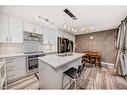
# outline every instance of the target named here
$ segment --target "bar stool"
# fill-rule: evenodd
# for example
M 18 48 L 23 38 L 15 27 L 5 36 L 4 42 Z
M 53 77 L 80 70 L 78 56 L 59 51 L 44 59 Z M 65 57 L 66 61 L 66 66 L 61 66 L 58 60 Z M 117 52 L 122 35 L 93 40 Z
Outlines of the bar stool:
M 71 84 L 71 79 L 74 80 L 75 86 L 75 90 L 77 86 L 76 80 L 77 82 L 77 80 L 80 76 L 84 68 L 85 64 L 84 62 L 82 65 L 78 66 L 78 69 L 74 68 L 75 67 L 72 67 L 66 71 L 62 73 L 65 75 L 69 76 L 70 78 L 70 86 Z

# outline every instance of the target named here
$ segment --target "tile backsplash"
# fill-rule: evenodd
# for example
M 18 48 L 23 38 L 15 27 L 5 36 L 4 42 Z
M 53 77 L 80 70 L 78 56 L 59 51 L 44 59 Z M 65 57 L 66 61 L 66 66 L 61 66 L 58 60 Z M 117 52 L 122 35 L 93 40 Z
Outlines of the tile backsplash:
M 0 54 L 11 54 L 24 53 L 25 52 L 24 45 L 25 44 L 12 44 L 8 43 L 10 44 L 0 44 Z M 41 44 L 36 47 L 38 47 L 38 51 L 55 51 L 55 46 L 54 46 L 47 44 L 48 45 L 44 44 Z
M 0 54 L 10 54 L 23 53 L 23 44 L 0 44 Z

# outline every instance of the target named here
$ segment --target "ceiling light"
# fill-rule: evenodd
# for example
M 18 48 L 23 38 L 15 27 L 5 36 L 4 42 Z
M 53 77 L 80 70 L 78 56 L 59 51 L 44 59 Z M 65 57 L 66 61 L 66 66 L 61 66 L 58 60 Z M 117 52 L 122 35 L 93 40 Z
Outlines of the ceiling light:
M 51 27 L 55 27 L 54 23 L 53 25 L 52 23 Z
M 95 38 L 92 36 L 90 36 L 89 39 L 91 39 L 91 40 Z
M 41 20 L 39 19 L 41 18 L 37 17 L 37 21 Z
M 67 27 L 66 23 L 65 25 L 64 23 L 64 29 L 68 28 Z
M 78 19 L 66 8 L 65 7 L 64 12 L 74 20 Z
M 49 22 L 45 21 L 45 24 L 48 25 L 48 23 Z
M 52 24 L 50 25 L 54 26 L 56 25 L 47 18 L 44 18 L 40 16 L 38 16 L 37 19 L 37 21 L 42 20 L 44 20 L 46 25 L 48 24 Z
M 75 29 L 74 32 L 77 32 Z
M 72 28 L 68 27 L 68 31 L 69 30 Z
M 88 29 L 83 30 L 86 32 L 90 32 L 92 30 L 88 28 Z
M 93 28 L 90 26 L 86 26 L 88 27 L 84 27 L 80 30 L 83 31 L 88 32 L 92 30 Z
M 74 31 L 73 27 L 72 29 L 72 33 Z

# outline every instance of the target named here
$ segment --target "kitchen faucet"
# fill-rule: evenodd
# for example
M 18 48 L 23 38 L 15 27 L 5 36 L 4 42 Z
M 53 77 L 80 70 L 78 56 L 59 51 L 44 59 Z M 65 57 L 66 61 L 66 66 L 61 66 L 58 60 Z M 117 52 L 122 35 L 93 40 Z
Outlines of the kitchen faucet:
M 72 50 L 72 46 L 70 42 L 69 41 L 68 48 L 70 50 L 70 54 L 71 54 L 73 49 Z

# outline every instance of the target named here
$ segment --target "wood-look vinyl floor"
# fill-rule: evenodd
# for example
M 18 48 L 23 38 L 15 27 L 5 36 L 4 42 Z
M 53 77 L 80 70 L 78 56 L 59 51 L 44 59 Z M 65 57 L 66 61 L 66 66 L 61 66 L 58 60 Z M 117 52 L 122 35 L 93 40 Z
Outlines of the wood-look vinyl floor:
M 114 70 L 107 67 L 97 68 L 89 67 L 85 67 L 80 79 L 77 82 L 77 89 L 82 89 L 80 90 L 85 89 L 83 90 L 88 89 L 95 90 L 97 89 L 102 90 L 100 89 L 104 90 L 109 89 L 107 90 L 118 89 L 127 89 L 127 80 L 121 76 L 116 75 L 114 72 Z M 32 75 L 27 77 L 12 83 L 8 84 L 8 89 L 39 89 L 39 82 L 35 76 L 36 75 Z M 69 89 L 74 89 L 74 85 L 72 84 Z
M 123 89 L 127 89 L 127 81 L 124 77 L 120 76 L 119 76 L 113 71 L 115 70 L 107 67 L 97 68 L 85 67 L 81 77 L 77 82 L 77 89 L 90 89 L 97 90 L 95 89 L 102 90 L 100 89 L 104 90 L 109 89 L 107 90 Z M 74 85 L 70 86 L 70 89 L 73 89 L 74 87 Z

